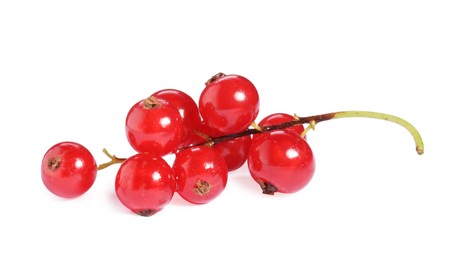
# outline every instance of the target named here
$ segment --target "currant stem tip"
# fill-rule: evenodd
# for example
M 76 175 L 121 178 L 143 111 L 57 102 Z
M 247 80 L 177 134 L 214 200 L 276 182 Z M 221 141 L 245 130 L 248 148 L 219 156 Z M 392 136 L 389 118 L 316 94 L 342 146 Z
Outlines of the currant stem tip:
M 367 111 L 344 111 L 340 112 L 336 112 L 332 118 L 344 118 L 355 117 L 370 118 L 384 120 L 395 123 L 403 127 L 409 131 L 415 142 L 416 150 L 418 155 L 422 155 L 424 152 L 424 144 L 421 136 L 417 129 L 413 125 L 407 121 L 399 117 L 392 115 L 383 113 Z

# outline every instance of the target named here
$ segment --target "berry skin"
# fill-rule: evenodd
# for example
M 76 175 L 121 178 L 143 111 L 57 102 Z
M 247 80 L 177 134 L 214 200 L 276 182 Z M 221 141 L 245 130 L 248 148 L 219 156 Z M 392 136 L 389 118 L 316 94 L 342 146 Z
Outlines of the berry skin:
M 247 129 L 255 119 L 259 111 L 259 95 L 254 85 L 247 79 L 238 75 L 227 75 L 220 73 L 208 80 L 205 88 L 201 93 L 199 101 L 199 109 L 204 123 L 210 127 L 224 134 L 238 133 Z
M 196 147 L 184 149 L 177 153 L 174 163 L 172 167 L 175 173 L 177 181 L 177 191 L 180 196 L 191 203 L 198 204 L 202 204 L 207 203 L 215 198 L 222 193 L 227 183 L 228 175 L 227 167 L 223 158 L 211 148 L 206 146 L 198 146 Z
M 129 158 L 123 162 L 118 171 L 115 182 L 115 186 L 116 194 L 122 204 L 135 213 L 142 216 L 150 216 L 160 211 L 169 203 L 172 198 L 176 188 L 176 181 L 172 170 L 165 160 L 156 155 L 148 153 L 139 153 Z
M 298 191 L 305 187 L 310 181 L 313 176 L 315 169 L 315 163 L 314 156 L 310 147 L 305 140 L 295 133 L 288 130 L 275 130 L 261 135 L 257 140 L 254 140 L 248 156 L 248 167 L 251 175 L 254 180 L 259 183 L 262 189 L 264 194 L 274 194 L 274 192 L 289 193 L 293 193 Z
M 126 132 L 127 138 L 132 147 L 138 152 L 147 152 L 154 153 L 160 156 L 175 152 L 181 142 L 181 140 L 184 130 L 183 123 L 180 114 L 176 108 L 154 97 L 150 97 L 146 99 L 138 102 L 129 110 L 126 119 Z
M 258 126 L 263 127 L 281 124 L 295 120 L 294 116 L 284 113 L 276 113 L 269 115 L 262 119 L 258 124 Z M 300 124 L 299 125 L 295 125 L 286 129 L 294 132 L 300 135 L 302 134 L 304 130 L 304 126 Z M 260 137 L 263 134 L 255 134 L 257 135 L 253 135 L 253 141 Z
M 182 119 L 184 128 L 184 133 L 181 142 L 180 147 L 188 146 L 188 145 L 192 144 L 192 138 L 194 134 L 194 130 L 198 129 L 201 123 L 201 120 L 197 104 L 195 102 L 189 95 L 179 90 L 173 89 L 163 89 L 152 94 L 152 96 L 162 100 L 175 107 L 179 112 Z
M 214 150 L 222 156 L 226 163 L 229 172 L 234 171 L 242 166 L 245 162 L 247 158 L 249 150 L 251 146 L 251 138 L 250 134 L 245 136 L 236 138 L 216 144 L 212 146 L 213 150 Z M 204 134 L 213 137 L 218 137 L 223 135 L 203 124 L 202 125 L 199 131 Z M 201 138 L 200 142 L 206 141 L 201 137 Z
M 73 198 L 84 194 L 93 184 L 96 178 L 97 172 L 97 167 L 96 162 L 92 154 L 82 145 L 74 142 L 61 142 L 51 147 L 45 154 L 42 160 L 41 171 L 42 181 L 49 191 L 58 196 L 66 198 Z
M 252 140 L 251 142 L 251 138 L 248 134 L 247 136 L 239 137 L 234 139 L 219 143 L 213 146 L 213 148 L 216 152 L 220 154 L 225 161 L 229 171 L 234 171 L 240 168 L 245 162 L 247 158 L 249 150 L 251 146 Z

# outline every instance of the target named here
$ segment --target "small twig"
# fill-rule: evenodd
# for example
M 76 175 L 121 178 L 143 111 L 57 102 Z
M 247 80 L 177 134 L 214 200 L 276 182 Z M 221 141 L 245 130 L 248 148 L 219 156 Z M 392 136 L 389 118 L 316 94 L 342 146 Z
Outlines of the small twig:
M 308 125 L 302 132 L 300 135 L 303 139 L 305 137 L 308 132 L 308 131 L 313 130 L 315 130 L 316 122 L 312 120 Z
M 107 157 L 111 159 L 110 161 L 102 164 L 98 165 L 97 170 L 101 170 L 106 168 L 114 164 L 116 164 L 124 162 L 127 159 L 125 158 L 121 158 L 114 156 L 116 155 L 110 155 L 112 154 L 108 153 L 107 148 L 106 150 L 104 147 L 103 152 Z

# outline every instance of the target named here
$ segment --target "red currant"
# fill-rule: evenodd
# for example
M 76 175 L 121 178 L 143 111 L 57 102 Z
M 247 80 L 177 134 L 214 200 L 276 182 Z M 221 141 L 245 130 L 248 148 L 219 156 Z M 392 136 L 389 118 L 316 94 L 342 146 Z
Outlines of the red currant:
M 226 75 L 221 73 L 216 75 L 207 82 L 205 88 L 200 96 L 199 103 L 199 108 L 203 121 L 210 127 L 224 134 L 228 134 L 240 132 L 248 128 L 255 119 L 259 111 L 259 98 L 258 93 L 254 85 L 247 79 L 238 75 Z
M 245 136 L 236 138 L 213 145 L 213 149 L 222 156 L 226 163 L 228 171 L 233 171 L 241 167 L 245 162 L 247 158 L 249 150 L 251 146 L 251 138 L 250 134 Z M 203 123 L 199 131 L 203 133 L 212 137 L 218 137 L 222 135 L 215 130 L 210 128 Z M 202 138 L 201 141 L 205 141 Z
M 177 181 L 177 191 L 180 196 L 191 203 L 200 204 L 207 203 L 217 197 L 225 188 L 228 177 L 228 172 L 227 167 L 223 158 L 211 148 L 206 146 L 199 146 L 185 149 L 177 153 L 174 163 L 172 167 L 175 173 Z
M 49 191 L 60 197 L 71 198 L 79 196 L 86 192 L 93 184 L 96 178 L 97 170 L 97 166 L 93 156 L 83 145 L 73 142 L 61 142 L 51 147 L 45 154 L 42 161 L 41 170 L 42 181 Z
M 140 101 L 133 106 L 128 113 L 126 119 L 126 130 L 127 138 L 132 147 L 138 152 L 151 152 L 161 156 L 174 152 L 175 152 L 179 145 L 184 131 L 183 123 L 179 112 L 175 107 L 153 97 L 146 98 L 148 99 Z
M 315 166 L 314 156 L 310 147 L 305 140 L 295 133 L 288 130 L 273 130 L 275 131 L 265 133 L 256 140 L 254 140 L 248 156 L 248 168 L 253 179 L 259 183 L 265 194 L 272 194 L 277 191 L 284 193 L 292 193 L 300 190 L 308 184 L 314 174 Z
M 129 158 L 123 162 L 119 169 L 116 177 L 115 186 L 116 194 L 122 204 L 138 215 L 145 216 L 150 216 L 160 211 L 169 203 L 172 198 L 176 188 L 176 183 L 173 171 L 164 159 L 156 155 L 148 153 L 139 153 Z
M 157 98 L 165 101 L 171 105 L 178 109 L 183 122 L 184 130 L 180 146 L 189 146 L 192 142 L 192 138 L 195 129 L 196 130 L 200 127 L 201 120 L 197 104 L 195 102 L 189 95 L 179 90 L 173 89 L 165 89 L 156 92 L 151 95 Z
M 269 115 L 260 121 L 258 125 L 261 127 L 276 125 L 288 122 L 295 120 L 295 117 L 291 115 L 284 113 L 275 113 L 270 115 Z M 304 126 L 300 124 L 299 125 L 295 125 L 286 129 L 290 130 L 300 135 L 302 134 L 304 130 Z M 255 134 L 257 135 L 253 135 L 253 141 L 260 137 L 263 134 Z

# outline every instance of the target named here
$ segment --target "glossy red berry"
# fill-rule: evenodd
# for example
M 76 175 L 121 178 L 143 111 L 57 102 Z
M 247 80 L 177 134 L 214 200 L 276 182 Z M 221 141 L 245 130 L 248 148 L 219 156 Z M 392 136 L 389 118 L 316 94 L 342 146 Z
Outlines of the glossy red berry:
M 88 191 L 95 181 L 97 173 L 97 166 L 93 156 L 83 145 L 73 142 L 61 142 L 51 147 L 45 154 L 42 160 L 41 171 L 42 181 L 49 191 L 60 197 L 71 198 L 79 196 Z
M 176 188 L 176 181 L 172 170 L 165 160 L 156 155 L 148 153 L 139 153 L 129 158 L 123 162 L 119 169 L 116 177 L 115 186 L 116 194 L 122 204 L 135 213 L 142 216 L 150 216 L 160 211 L 169 203 L 172 198 Z
M 223 158 L 211 148 L 206 146 L 198 146 L 196 147 L 184 149 L 177 153 L 176 158 L 172 167 L 175 173 L 177 181 L 177 192 L 181 197 L 190 202 L 196 204 L 202 204 L 207 203 L 220 195 L 225 188 L 227 183 L 228 173 L 227 167 Z
M 200 95 L 199 104 L 199 109 L 204 123 L 210 127 L 224 134 L 236 133 L 246 130 L 255 119 L 259 111 L 259 98 L 258 93 L 254 85 L 247 79 L 238 75 L 226 75 L 221 73 L 216 75 L 207 82 L 205 88 Z
M 249 150 L 251 146 L 251 138 L 248 134 L 247 136 L 239 137 L 234 139 L 219 143 L 213 146 L 213 148 L 216 152 L 220 154 L 225 161 L 229 171 L 234 171 L 240 168 L 245 162 L 247 158 Z
M 126 118 L 126 132 L 127 138 L 132 147 L 138 152 L 147 152 L 154 153 L 160 156 L 175 152 L 181 142 L 181 139 L 184 132 L 183 123 L 179 112 L 175 107 L 153 97 L 150 97 L 135 104 L 129 111 Z
M 251 136 L 249 135 L 244 136 L 218 143 L 212 146 L 213 149 L 222 156 L 226 163 L 228 171 L 234 171 L 242 166 L 245 162 L 247 158 L 249 150 L 251 146 Z M 199 131 L 204 134 L 213 137 L 218 137 L 223 135 L 203 124 Z M 206 140 L 203 138 L 199 141 L 202 142 Z
M 295 120 L 294 116 L 284 113 L 275 113 L 270 115 L 269 115 L 262 119 L 258 124 L 258 126 L 263 127 L 269 126 L 276 125 L 288 122 L 293 121 Z M 304 126 L 302 124 L 298 124 L 288 128 L 285 128 L 296 133 L 300 135 L 302 134 L 304 130 Z M 253 135 L 253 141 L 260 137 L 263 134 L 255 134 L 257 135 Z
M 274 192 L 291 193 L 298 191 L 305 187 L 310 181 L 313 176 L 315 169 L 315 160 L 311 149 L 307 142 L 297 134 L 287 130 L 276 130 L 271 132 L 265 133 L 256 140 L 253 143 L 248 156 L 248 167 L 251 175 L 254 180 L 259 183 L 265 194 L 273 194 Z
M 183 122 L 184 130 L 180 146 L 189 146 L 192 142 L 192 138 L 194 134 L 194 130 L 198 129 L 201 123 L 201 120 L 197 104 L 190 96 L 182 91 L 174 89 L 163 89 L 152 94 L 152 96 L 165 101 L 169 104 L 175 107 L 179 112 Z

